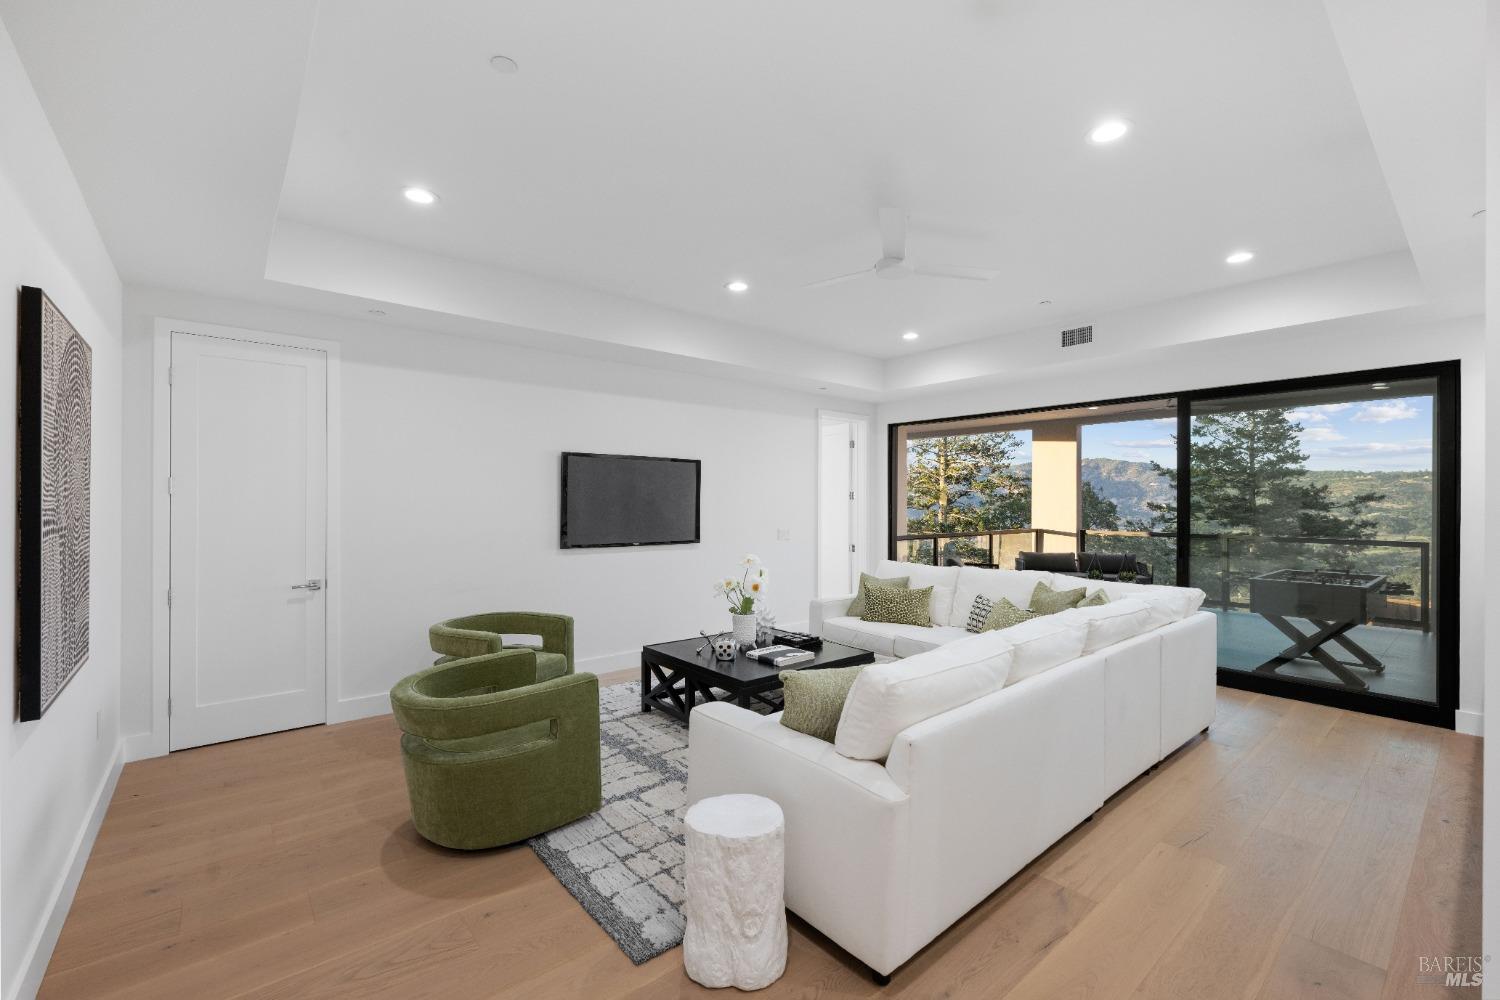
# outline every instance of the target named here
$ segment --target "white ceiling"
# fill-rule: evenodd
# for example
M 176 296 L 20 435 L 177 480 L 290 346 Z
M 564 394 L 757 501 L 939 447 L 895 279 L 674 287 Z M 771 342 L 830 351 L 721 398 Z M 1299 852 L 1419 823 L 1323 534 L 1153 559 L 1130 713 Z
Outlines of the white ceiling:
M 1414 46 L 1412 22 L 1349 0 L 1082 2 L 999 0 L 917 4 L 887 0 L 636 1 L 448 0 L 133 0 L 0 0 L 0 17 L 14 37 L 124 278 L 128 281 L 362 313 L 373 299 L 430 321 L 569 340 L 745 366 L 727 345 L 758 342 L 821 382 L 847 358 L 848 386 L 879 392 L 868 362 L 1036 331 L 1175 299 L 1282 293 L 1295 274 L 1343 272 L 1332 265 L 1413 252 L 1429 291 L 1471 296 L 1478 245 L 1455 205 L 1482 206 L 1482 128 L 1466 98 L 1470 89 L 1482 117 L 1482 55 L 1467 39 L 1479 0 L 1459 0 Z M 870 265 L 880 255 L 876 215 L 883 204 L 911 210 L 910 255 L 920 261 L 997 268 L 993 283 L 863 279 L 819 290 L 804 283 Z M 1111 147 L 1086 142 L 1088 128 L 1111 114 L 1131 118 L 1134 131 Z M 574 309 L 524 309 L 485 291 L 525 287 L 531 304 L 547 299 Z M 429 185 L 442 201 L 422 210 L 400 198 L 405 184 Z M 1399 87 L 1381 84 L 1391 50 L 1404 52 Z M 610 325 L 671 331 L 653 341 L 611 332 Z M 520 73 L 500 76 L 487 63 L 498 52 L 516 59 Z M 1258 254 L 1242 268 L 1222 260 L 1241 246 Z M 372 262 L 378 252 L 404 280 L 386 281 Z M 752 283 L 743 297 L 724 292 L 731 276 Z M 301 253 L 277 255 L 273 242 L 297 239 Z
M 435 0 L 417 11 L 408 0 L 324 0 L 312 46 L 280 208 L 281 217 L 450 256 L 536 273 L 882 357 L 909 351 L 899 333 L 917 329 L 929 347 L 1033 325 L 1052 315 L 1147 302 L 1404 247 L 1403 235 L 1322 5 L 1300 0 L 1154 2 L 1148 18 L 1137 3 L 911 3 L 906 0 L 759 0 L 755 3 Z M 805 283 L 871 265 L 881 255 L 876 213 L 883 203 L 910 209 L 913 259 L 997 268 L 993 283 L 869 279 L 809 290 Z M 1132 135 L 1107 148 L 1085 141 L 1095 121 L 1118 113 L 1136 122 Z M 429 185 L 443 200 L 426 211 L 399 198 L 406 183 Z M 487 65 L 495 52 L 514 57 L 521 72 L 503 77 Z M 1258 251 L 1255 263 L 1235 269 L 1223 257 L 1242 245 Z M 731 297 L 722 286 L 733 276 L 752 283 L 750 294 Z

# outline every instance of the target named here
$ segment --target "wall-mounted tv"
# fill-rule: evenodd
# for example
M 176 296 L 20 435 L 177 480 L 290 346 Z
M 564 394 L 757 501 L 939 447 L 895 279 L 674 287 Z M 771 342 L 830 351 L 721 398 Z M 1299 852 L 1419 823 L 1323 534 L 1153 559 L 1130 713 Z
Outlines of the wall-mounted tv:
M 562 455 L 561 521 L 560 544 L 562 548 L 607 547 L 699 543 L 701 463 L 697 460 L 569 452 Z

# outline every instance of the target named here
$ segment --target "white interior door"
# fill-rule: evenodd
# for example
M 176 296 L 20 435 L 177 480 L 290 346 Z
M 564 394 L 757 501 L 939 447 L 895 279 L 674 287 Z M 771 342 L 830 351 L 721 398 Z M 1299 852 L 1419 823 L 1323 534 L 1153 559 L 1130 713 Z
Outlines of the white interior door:
M 171 347 L 171 420 L 170 747 L 174 750 L 325 722 L 327 363 L 325 352 L 173 332 Z
M 820 418 L 819 465 L 819 525 L 818 592 L 820 597 L 830 597 L 853 593 L 856 585 L 858 518 L 858 480 L 860 422 L 824 413 Z

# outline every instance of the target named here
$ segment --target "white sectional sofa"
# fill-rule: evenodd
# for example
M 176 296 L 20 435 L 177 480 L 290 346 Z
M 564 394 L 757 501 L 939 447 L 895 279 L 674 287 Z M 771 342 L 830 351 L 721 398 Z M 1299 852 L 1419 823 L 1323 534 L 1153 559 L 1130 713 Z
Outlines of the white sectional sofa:
M 1216 618 L 1199 610 L 1204 594 L 1192 589 L 1090 581 L 1038 572 L 930 567 L 885 561 L 873 573 L 880 578 L 911 576 L 911 587 L 933 586 L 932 627 L 877 625 L 846 616 L 851 597 L 813 603 L 811 628 L 823 637 L 909 660 L 878 669 L 888 680 L 902 671 L 935 676 L 948 669 L 940 662 L 987 658 L 1005 684 L 891 734 L 885 759 L 853 759 L 831 744 L 780 726 L 778 715 L 764 716 L 721 702 L 698 707 L 691 718 L 688 801 L 731 792 L 758 793 L 779 802 L 786 816 L 786 899 L 788 907 L 874 970 L 881 981 L 1078 823 L 1090 818 L 1106 799 L 1211 724 L 1215 712 Z M 1033 621 L 1084 631 L 1073 657 L 1039 671 L 1022 670 L 1019 650 L 1005 651 L 1007 630 L 975 636 L 963 628 L 975 595 L 1006 596 L 1023 608 L 1038 580 L 1057 588 L 1105 589 L 1115 611 L 1077 609 Z M 839 726 L 842 746 L 855 699 L 853 691 Z

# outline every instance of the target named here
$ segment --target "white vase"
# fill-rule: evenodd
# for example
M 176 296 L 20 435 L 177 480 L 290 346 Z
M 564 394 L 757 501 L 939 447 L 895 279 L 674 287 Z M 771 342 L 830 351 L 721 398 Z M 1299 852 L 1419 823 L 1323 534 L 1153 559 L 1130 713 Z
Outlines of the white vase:
M 757 615 L 753 614 L 731 614 L 733 634 L 734 638 L 741 648 L 750 648 L 755 645 L 757 633 L 756 625 L 757 621 Z

